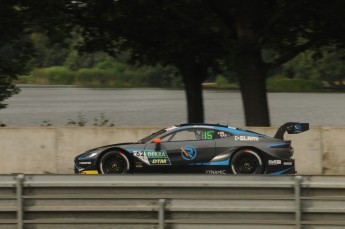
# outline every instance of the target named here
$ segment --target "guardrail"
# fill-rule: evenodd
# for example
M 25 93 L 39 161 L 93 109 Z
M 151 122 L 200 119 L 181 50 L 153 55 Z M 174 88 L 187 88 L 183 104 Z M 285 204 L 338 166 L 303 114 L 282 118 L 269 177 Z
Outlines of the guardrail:
M 0 228 L 36 229 L 53 228 L 155 228 L 193 229 L 214 228 L 258 229 L 265 228 L 270 229 L 279 227 L 281 229 L 300 228 L 345 228 L 345 176 L 228 176 L 196 175 L 134 175 L 112 176 L 96 175 L 92 176 L 70 175 L 19 175 L 0 175 Z

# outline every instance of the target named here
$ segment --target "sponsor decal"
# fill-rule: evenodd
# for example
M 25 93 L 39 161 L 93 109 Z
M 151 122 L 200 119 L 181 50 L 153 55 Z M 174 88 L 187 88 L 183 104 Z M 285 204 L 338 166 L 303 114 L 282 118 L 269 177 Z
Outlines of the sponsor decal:
M 205 173 L 208 174 L 216 174 L 214 175 L 226 174 L 226 170 L 206 170 Z
M 301 131 L 302 133 L 302 126 L 300 124 L 296 124 L 294 127 L 296 132 L 300 133 Z
M 151 164 L 167 164 L 167 159 L 154 159 L 150 160 L 151 162 Z
M 196 155 L 197 155 L 197 151 L 194 146 L 185 146 L 180 148 L 181 150 L 181 155 L 184 160 L 191 160 L 195 159 Z
M 150 150 L 147 150 L 143 151 L 133 151 L 133 155 L 145 163 L 151 165 L 171 165 L 167 152 L 164 150 L 158 151 Z
M 218 136 L 219 134 L 220 138 L 224 138 L 228 136 L 227 135 L 224 131 L 220 131 L 219 133 L 218 131 Z
M 292 165 L 294 163 L 290 162 L 284 162 L 283 165 Z
M 268 164 L 271 165 L 281 165 L 281 160 L 268 160 Z
M 218 133 L 217 131 L 217 136 L 218 134 L 219 138 L 226 138 L 230 136 L 231 136 L 231 134 L 227 132 L 223 131 L 219 131 Z
M 238 141 L 259 141 L 259 137 L 253 136 L 235 136 L 235 140 Z
M 148 158 L 160 158 L 164 157 L 162 158 L 167 158 L 167 153 L 164 151 L 162 151 L 156 152 L 147 151 L 145 152 Z
M 141 162 L 136 162 L 136 167 L 138 168 L 142 168 L 143 167 L 143 163 Z

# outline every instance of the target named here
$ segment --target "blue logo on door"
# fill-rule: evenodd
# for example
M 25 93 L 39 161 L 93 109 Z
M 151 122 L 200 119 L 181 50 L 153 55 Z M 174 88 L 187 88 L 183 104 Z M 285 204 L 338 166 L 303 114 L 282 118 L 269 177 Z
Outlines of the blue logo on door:
M 181 155 L 183 159 L 188 160 L 192 160 L 196 157 L 197 153 L 197 150 L 192 146 L 183 146 L 185 147 L 181 147 Z
M 297 132 L 301 132 L 302 130 L 302 126 L 300 124 L 296 124 L 295 127 L 295 131 Z

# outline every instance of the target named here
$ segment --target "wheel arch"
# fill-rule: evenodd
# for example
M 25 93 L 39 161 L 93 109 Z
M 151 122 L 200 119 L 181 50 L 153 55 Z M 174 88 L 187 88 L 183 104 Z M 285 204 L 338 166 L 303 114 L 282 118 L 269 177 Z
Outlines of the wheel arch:
M 263 159 L 266 157 L 266 153 L 262 150 L 254 146 L 241 146 L 237 148 L 236 148 L 232 154 L 231 153 L 230 160 L 234 157 L 235 154 L 241 150 L 247 149 L 256 151 Z

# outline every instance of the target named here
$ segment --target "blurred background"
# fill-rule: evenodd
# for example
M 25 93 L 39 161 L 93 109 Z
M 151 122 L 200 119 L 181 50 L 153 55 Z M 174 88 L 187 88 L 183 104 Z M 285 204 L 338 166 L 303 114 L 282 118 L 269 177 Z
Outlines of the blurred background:
M 115 0 L 46 1 L 2 0 L 0 7 L 0 126 L 89 126 L 143 125 L 163 126 L 186 122 L 195 123 L 205 122 L 227 124 L 235 126 L 277 126 L 288 121 L 310 122 L 313 126 L 344 126 L 345 108 L 345 46 L 345 2 L 340 0 L 303 1 L 273 0 L 252 1 L 248 0 L 230 0 L 226 1 L 194 0 L 169 1 Z

